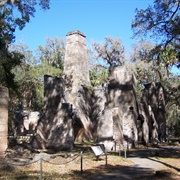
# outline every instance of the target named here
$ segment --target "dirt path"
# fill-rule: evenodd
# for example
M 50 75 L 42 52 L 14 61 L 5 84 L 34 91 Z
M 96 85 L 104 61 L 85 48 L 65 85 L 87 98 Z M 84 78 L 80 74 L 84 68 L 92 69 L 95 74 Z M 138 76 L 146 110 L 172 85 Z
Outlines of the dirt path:
M 113 173 L 104 174 L 103 176 L 99 176 L 94 179 L 99 180 L 132 180 L 136 178 L 139 178 L 143 176 L 147 176 L 146 177 L 151 174 L 155 174 L 157 170 L 162 168 L 166 166 L 165 165 L 161 163 L 156 161 L 149 158 L 149 156 L 157 156 L 162 153 L 161 152 L 167 150 L 165 151 L 173 152 L 173 151 L 178 149 L 180 152 L 180 147 L 173 147 L 167 146 L 167 147 L 151 149 L 138 150 L 130 152 L 128 152 L 127 156 L 127 160 L 134 162 L 134 165 L 123 167 L 122 169 L 114 171 Z

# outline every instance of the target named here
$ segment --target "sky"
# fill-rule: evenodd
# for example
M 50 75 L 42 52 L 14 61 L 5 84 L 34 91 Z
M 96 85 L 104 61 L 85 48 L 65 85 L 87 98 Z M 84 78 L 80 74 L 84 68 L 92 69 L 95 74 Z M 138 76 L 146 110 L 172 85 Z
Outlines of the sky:
M 29 22 L 24 29 L 20 31 L 16 29 L 16 43 L 21 42 L 29 46 L 29 49 L 34 50 L 40 45 L 45 45 L 45 41 L 47 37 L 54 38 L 54 37 L 65 38 L 67 33 L 73 30 L 79 30 L 85 34 L 87 43 L 91 45 L 92 41 L 104 42 L 104 37 L 110 36 L 116 38 L 120 38 L 127 51 L 129 51 L 134 40 L 132 40 L 132 34 L 131 25 L 132 21 L 135 16 L 135 8 L 142 9 L 147 8 L 148 4 L 152 3 L 152 0 L 50 0 L 50 10 L 45 11 L 41 10 L 37 10 L 35 14 L 35 18 L 31 18 L 30 24 Z

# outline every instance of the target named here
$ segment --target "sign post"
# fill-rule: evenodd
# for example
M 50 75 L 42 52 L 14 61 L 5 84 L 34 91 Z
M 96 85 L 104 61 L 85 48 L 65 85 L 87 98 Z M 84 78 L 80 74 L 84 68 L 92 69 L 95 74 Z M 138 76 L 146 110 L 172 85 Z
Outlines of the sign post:
M 42 156 L 40 159 L 40 180 L 42 180 Z
M 80 154 L 81 158 L 81 174 L 83 171 L 83 154 L 82 150 Z

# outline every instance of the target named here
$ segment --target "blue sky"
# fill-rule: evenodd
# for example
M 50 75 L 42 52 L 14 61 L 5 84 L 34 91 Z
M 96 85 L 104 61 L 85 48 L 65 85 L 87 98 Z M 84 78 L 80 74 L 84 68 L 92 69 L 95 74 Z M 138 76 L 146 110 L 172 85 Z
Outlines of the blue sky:
M 87 44 L 91 44 L 93 40 L 103 42 L 105 37 L 110 36 L 116 38 L 120 38 L 122 42 L 126 49 L 126 55 L 128 56 L 131 46 L 136 41 L 132 39 L 133 33 L 131 29 L 131 25 L 132 21 L 135 16 L 135 8 L 144 9 L 148 7 L 148 5 L 153 3 L 153 0 L 50 0 L 50 10 L 44 11 L 37 9 L 35 15 L 22 31 L 16 30 L 16 43 L 22 42 L 24 44 L 28 45 L 30 50 L 34 50 L 40 45 L 45 45 L 45 39 L 48 37 L 52 38 L 57 37 L 62 38 L 66 38 L 66 34 L 70 31 L 75 30 L 79 30 L 85 34 L 87 40 Z M 176 72 L 180 70 L 174 69 L 173 71 Z
M 44 12 L 44 11 L 37 10 L 35 17 L 31 19 L 31 22 L 27 24 L 25 28 L 21 31 L 16 30 L 16 43 L 17 43 L 23 40 L 23 44 L 28 45 L 31 50 L 35 50 L 39 45 L 44 45 L 47 37 L 51 38 L 56 37 L 66 38 L 67 32 L 74 30 L 79 30 L 83 32 L 86 36 L 88 45 L 94 40 L 99 41 L 104 41 L 104 37 L 110 36 L 116 38 L 121 38 L 123 45 L 126 47 L 127 51 L 131 48 L 131 45 L 134 41 L 130 38 L 132 37 L 131 22 L 135 15 L 135 8 L 141 9 L 142 8 L 147 8 L 148 4 L 152 3 L 152 0 L 50 0 L 51 2 L 50 6 L 50 10 Z

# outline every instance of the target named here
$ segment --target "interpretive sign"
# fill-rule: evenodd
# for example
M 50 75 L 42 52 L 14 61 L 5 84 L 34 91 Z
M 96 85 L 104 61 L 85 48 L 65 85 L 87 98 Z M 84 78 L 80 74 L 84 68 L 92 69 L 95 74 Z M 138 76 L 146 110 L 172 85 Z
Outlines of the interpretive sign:
M 101 147 L 99 146 L 92 146 L 91 148 L 96 156 L 100 156 L 105 154 L 104 153 Z

